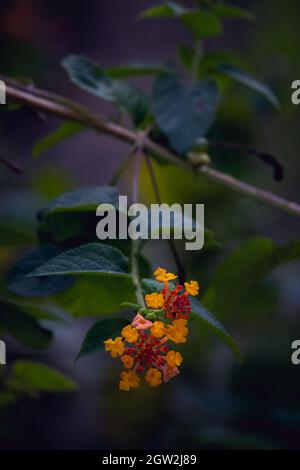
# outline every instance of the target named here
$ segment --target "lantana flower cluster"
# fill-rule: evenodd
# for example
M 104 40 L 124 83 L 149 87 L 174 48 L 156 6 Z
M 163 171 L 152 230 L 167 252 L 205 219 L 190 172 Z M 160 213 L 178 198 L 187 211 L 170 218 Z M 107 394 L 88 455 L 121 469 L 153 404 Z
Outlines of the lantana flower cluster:
M 125 369 L 121 374 L 119 389 L 125 391 L 139 387 L 141 383 L 141 375 L 151 387 L 156 387 L 176 376 L 179 372 L 179 368 L 183 360 L 181 353 L 172 349 L 173 343 L 178 344 L 185 343 L 188 335 L 188 320 L 191 309 L 189 297 L 197 295 L 199 291 L 199 287 L 196 281 L 185 282 L 183 286 L 179 284 L 169 286 L 169 282 L 174 280 L 178 277 L 159 266 L 154 273 L 156 280 L 163 283 L 161 291 L 148 294 L 144 297 L 148 309 L 141 308 L 131 323 L 123 328 L 120 336 L 114 339 L 110 338 L 104 341 L 105 350 L 110 352 L 112 358 L 120 357 Z

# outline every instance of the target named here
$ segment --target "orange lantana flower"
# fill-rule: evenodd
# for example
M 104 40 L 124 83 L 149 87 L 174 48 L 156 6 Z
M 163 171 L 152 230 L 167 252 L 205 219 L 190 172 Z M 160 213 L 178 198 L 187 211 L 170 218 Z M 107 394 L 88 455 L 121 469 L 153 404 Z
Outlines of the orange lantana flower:
M 124 391 L 128 391 L 132 388 L 138 388 L 140 385 L 140 379 L 137 374 L 133 371 L 129 370 L 131 371 L 123 371 L 121 374 L 121 379 L 119 385 L 119 389 Z
M 145 298 L 147 306 L 151 308 L 158 309 L 162 308 L 164 304 L 164 298 L 163 294 L 159 293 L 152 293 L 146 295 Z
M 123 341 L 121 337 L 117 337 L 115 340 L 111 339 L 111 338 L 105 341 L 104 340 L 105 349 L 106 351 L 110 351 L 111 355 L 111 357 L 115 358 L 122 355 L 124 351 L 124 345 Z
M 151 387 L 155 387 L 160 385 L 162 382 L 162 374 L 159 370 L 154 368 L 150 368 L 147 372 L 145 378 L 145 379 Z
M 179 352 L 173 351 L 169 351 L 166 356 L 166 361 L 167 363 L 170 368 L 175 368 L 176 366 L 180 366 L 183 360 L 182 356 Z
M 157 281 L 161 282 L 165 282 L 176 279 L 178 277 L 172 273 L 167 272 L 167 270 L 163 268 L 158 267 L 154 273 L 154 275 Z
M 186 319 L 177 319 L 179 320 L 174 320 L 172 324 L 167 326 L 166 331 L 166 336 L 172 341 L 176 343 L 185 343 L 186 341 L 186 337 L 188 334 L 188 328 L 186 327 L 187 321 Z
M 197 281 L 191 281 L 189 282 L 185 282 L 184 284 L 186 291 L 187 294 L 194 296 L 198 295 L 199 291 L 199 285 Z
M 122 329 L 121 334 L 126 341 L 130 343 L 135 343 L 138 339 L 139 335 L 137 329 L 131 326 L 132 325 L 128 325 Z
M 153 325 L 150 330 L 152 335 L 156 338 L 160 338 L 164 335 L 165 331 L 165 324 L 161 321 L 155 321 L 153 324 Z

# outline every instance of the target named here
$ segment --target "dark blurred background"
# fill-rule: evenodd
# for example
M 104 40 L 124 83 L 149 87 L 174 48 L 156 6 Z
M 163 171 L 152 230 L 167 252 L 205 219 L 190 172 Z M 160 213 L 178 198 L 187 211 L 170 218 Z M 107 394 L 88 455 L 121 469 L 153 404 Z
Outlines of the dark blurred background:
M 28 357 L 45 362 L 74 377 L 82 387 L 78 394 L 42 396 L 37 400 L 27 398 L 8 409 L 1 410 L 0 445 L 2 449 L 156 449 L 197 448 L 228 449 L 253 448 L 281 449 L 300 448 L 300 369 L 290 363 L 291 344 L 300 334 L 299 262 L 290 264 L 271 273 L 264 282 L 264 296 L 254 291 L 251 306 L 222 319 L 239 343 L 244 359 L 243 365 L 238 364 L 230 351 L 215 338 L 195 334 L 184 350 L 185 360 L 180 376 L 170 383 L 156 389 L 143 389 L 126 394 L 117 390 L 119 368 L 107 355 L 99 353 L 74 364 L 74 358 L 90 320 L 84 319 L 60 325 L 52 324 L 56 338 L 47 353 L 39 353 L 23 348 L 11 339 L 8 343 L 8 365 L 16 358 Z M 85 54 L 97 60 L 105 67 L 131 62 L 160 63 L 175 58 L 176 44 L 189 41 L 189 36 L 178 23 L 167 20 L 138 21 L 138 13 L 155 2 L 143 0 L 78 1 L 72 0 L 2 0 L 0 4 L 0 30 L 1 74 L 31 77 L 38 86 L 78 100 L 101 115 L 110 116 L 111 110 L 108 105 L 70 84 L 59 62 L 69 53 Z M 284 182 L 274 183 L 270 170 L 252 157 L 215 149 L 211 154 L 217 167 L 249 182 L 291 199 L 299 200 L 299 110 L 291 102 L 291 82 L 300 78 L 299 46 L 300 42 L 300 5 L 299 1 L 245 0 L 231 3 L 253 9 L 258 22 L 227 21 L 222 38 L 207 41 L 207 50 L 233 50 L 245 69 L 271 86 L 279 98 L 282 109 L 277 113 L 262 99 L 236 85 L 228 90 L 211 134 L 219 140 L 235 141 L 260 148 L 275 155 L 285 165 L 286 175 Z M 50 116 L 44 124 L 24 108 L 1 120 L 0 152 L 20 162 L 25 170 L 22 176 L 12 174 L 4 167 L 0 169 L 1 218 L 16 213 L 29 225 L 34 225 L 36 212 L 51 198 L 67 189 L 83 185 L 107 184 L 116 169 L 128 152 L 127 145 L 88 131 L 56 146 L 35 162 L 30 154 L 35 140 L 57 127 L 59 121 Z M 204 289 L 219 262 L 243 241 L 258 235 L 268 236 L 282 244 L 299 237 L 300 221 L 294 217 L 256 203 L 177 168 L 155 165 L 164 202 L 201 202 L 206 204 L 206 227 L 213 231 L 221 247 L 198 253 L 180 251 L 191 278 L 198 278 Z M 147 249 L 154 267 L 158 264 L 172 266 L 172 260 L 164 243 L 154 243 Z M 2 279 L 23 250 L 0 248 Z M 141 200 L 155 202 L 147 175 L 142 171 Z M 151 85 L 151 78 L 139 78 L 136 82 L 147 91 Z M 128 191 L 126 175 L 121 184 L 122 191 Z

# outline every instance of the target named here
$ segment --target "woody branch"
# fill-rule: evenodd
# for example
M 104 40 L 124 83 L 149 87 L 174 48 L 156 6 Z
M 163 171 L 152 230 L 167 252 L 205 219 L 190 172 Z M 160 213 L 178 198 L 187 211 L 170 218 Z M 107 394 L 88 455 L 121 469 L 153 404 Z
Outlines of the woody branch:
M 99 132 L 108 134 L 131 145 L 140 144 L 141 137 L 139 133 L 115 123 L 106 121 L 91 112 L 77 103 L 52 93 L 36 88 L 31 85 L 24 85 L 5 77 L 0 76 L 6 83 L 6 90 L 7 96 L 43 112 L 54 115 L 60 118 L 81 123 Z M 143 140 L 143 148 L 153 155 L 158 155 L 169 161 L 186 166 L 209 179 L 223 186 L 238 192 L 259 202 L 279 209 L 294 215 L 300 216 L 300 204 L 280 197 L 270 192 L 261 189 L 246 183 L 207 165 L 196 165 L 192 162 L 184 159 L 180 156 L 157 143 L 145 136 Z

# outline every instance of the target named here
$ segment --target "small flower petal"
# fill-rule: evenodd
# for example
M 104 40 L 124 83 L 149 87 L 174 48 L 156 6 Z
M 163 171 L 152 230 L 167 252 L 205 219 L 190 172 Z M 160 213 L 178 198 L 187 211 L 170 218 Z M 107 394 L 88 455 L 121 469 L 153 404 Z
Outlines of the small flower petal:
M 106 351 L 110 351 L 111 355 L 111 357 L 116 358 L 117 356 L 121 356 L 123 353 L 125 348 L 124 343 L 121 337 L 117 337 L 115 340 L 109 339 L 104 341 L 105 349 Z
M 134 343 L 138 340 L 139 334 L 136 328 L 134 328 L 130 325 L 128 325 L 122 329 L 121 334 L 125 339 L 126 341 L 130 343 Z
M 179 320 L 174 320 L 172 324 L 167 326 L 166 330 L 166 336 L 171 340 L 176 343 L 185 343 L 186 341 L 186 337 L 188 334 L 188 328 L 184 325 L 188 324 L 186 319 L 177 319 Z
M 155 321 L 150 329 L 152 336 L 154 336 L 156 338 L 160 338 L 164 336 L 165 332 L 165 325 L 163 322 L 159 321 Z
M 169 351 L 165 357 L 167 365 L 172 369 L 173 369 L 177 366 L 180 366 L 183 360 L 182 356 L 179 352 L 173 351 Z
M 145 378 L 145 379 L 151 387 L 155 387 L 160 385 L 162 382 L 162 374 L 159 370 L 154 368 L 150 368 L 147 372 Z
M 135 329 L 140 330 L 144 330 L 149 328 L 154 324 L 149 320 L 148 320 L 138 313 L 133 320 L 131 324 Z
M 146 294 L 145 298 L 147 306 L 151 308 L 158 309 L 162 308 L 164 304 L 164 298 L 163 294 L 157 293 Z
M 134 362 L 133 358 L 128 354 L 126 354 L 121 357 L 121 361 L 123 362 L 125 368 L 130 369 L 133 367 Z
M 154 274 L 155 277 L 157 281 L 161 282 L 165 282 L 176 279 L 177 277 L 176 275 L 172 273 L 168 273 L 166 269 L 158 267 L 155 271 Z
M 199 291 L 199 285 L 197 281 L 191 281 L 189 282 L 185 282 L 184 284 L 187 294 L 194 296 L 198 295 Z
M 166 364 L 162 369 L 163 373 L 163 378 L 165 382 L 167 382 L 174 377 L 180 373 L 179 369 L 176 367 L 172 368 L 170 367 Z
M 140 379 L 135 372 L 130 370 L 131 371 L 123 371 L 121 374 L 121 379 L 119 383 L 119 389 L 125 391 L 129 391 L 131 387 L 132 388 L 138 388 L 140 385 Z

